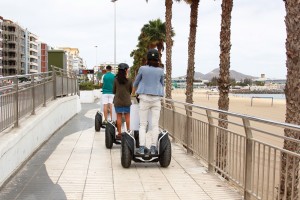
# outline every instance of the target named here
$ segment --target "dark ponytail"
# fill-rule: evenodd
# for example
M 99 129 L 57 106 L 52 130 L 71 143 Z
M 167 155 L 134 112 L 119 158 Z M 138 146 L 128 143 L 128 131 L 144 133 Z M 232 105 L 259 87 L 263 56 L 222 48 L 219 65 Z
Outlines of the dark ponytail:
M 124 69 L 119 69 L 117 74 L 116 77 L 116 78 L 120 85 L 121 84 L 126 84 L 128 80 L 127 79 L 126 75 L 127 69 L 126 70 Z

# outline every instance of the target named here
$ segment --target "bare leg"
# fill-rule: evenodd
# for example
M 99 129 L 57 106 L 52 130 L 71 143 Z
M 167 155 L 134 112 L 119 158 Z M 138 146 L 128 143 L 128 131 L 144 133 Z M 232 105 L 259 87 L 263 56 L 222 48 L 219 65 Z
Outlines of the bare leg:
M 109 110 L 110 120 L 113 120 L 112 115 L 113 111 L 112 108 L 112 104 L 108 104 L 109 106 Z
M 108 111 L 107 113 L 108 105 L 107 104 L 103 104 L 104 108 L 103 106 L 104 116 L 105 120 L 107 121 L 107 117 Z
M 130 113 L 125 113 L 125 117 L 126 125 L 127 130 L 130 130 Z
M 122 118 L 122 113 L 117 113 L 117 130 L 119 134 L 121 134 L 121 130 Z

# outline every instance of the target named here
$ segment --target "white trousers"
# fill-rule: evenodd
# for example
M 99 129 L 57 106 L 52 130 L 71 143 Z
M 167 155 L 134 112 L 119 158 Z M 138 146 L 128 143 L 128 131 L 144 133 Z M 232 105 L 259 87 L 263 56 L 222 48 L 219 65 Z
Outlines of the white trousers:
M 148 134 L 150 131 L 151 135 L 151 145 L 152 145 L 156 146 L 159 132 L 159 120 L 161 107 L 161 103 L 160 100 L 150 102 L 140 99 L 139 111 L 140 121 L 139 134 L 139 138 L 140 146 L 145 146 L 146 142 L 146 130 L 148 123 L 148 114 L 150 110 L 151 112 L 151 120 L 150 118 L 151 124 L 150 122 L 151 127 L 148 127 Z

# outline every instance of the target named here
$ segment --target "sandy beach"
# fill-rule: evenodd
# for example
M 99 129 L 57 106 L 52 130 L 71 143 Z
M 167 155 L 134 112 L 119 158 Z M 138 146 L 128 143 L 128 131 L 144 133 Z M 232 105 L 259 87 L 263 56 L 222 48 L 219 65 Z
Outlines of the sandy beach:
M 275 121 L 280 122 L 285 122 L 285 116 L 286 106 L 285 99 L 273 99 L 273 106 L 271 106 L 271 99 L 267 98 L 253 99 L 252 106 L 251 105 L 251 98 L 234 96 L 230 93 L 229 100 L 230 98 L 229 107 L 229 111 L 237 113 L 244 114 L 261 118 Z M 194 104 L 207 107 L 214 108 L 218 109 L 218 93 L 214 91 L 214 93 L 207 90 L 201 89 L 194 89 L 194 93 L 193 97 L 194 101 Z M 176 89 L 172 91 L 172 99 L 184 102 L 185 100 L 185 90 L 181 89 Z M 207 92 L 211 93 L 208 97 Z

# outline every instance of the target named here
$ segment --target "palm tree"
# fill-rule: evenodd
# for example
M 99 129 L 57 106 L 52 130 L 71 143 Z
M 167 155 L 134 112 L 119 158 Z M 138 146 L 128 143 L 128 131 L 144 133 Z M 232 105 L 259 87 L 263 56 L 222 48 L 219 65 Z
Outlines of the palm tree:
M 157 48 L 158 51 L 161 59 L 162 51 L 164 51 L 164 44 L 166 41 L 166 28 L 165 23 L 164 23 L 159 19 L 155 19 L 157 20 L 150 20 L 148 25 L 146 23 L 142 29 L 142 33 L 144 33 L 145 34 L 143 38 L 144 39 L 148 41 L 148 49 L 155 48 Z M 170 36 L 172 36 L 175 34 L 173 33 L 174 34 Z
M 218 81 L 219 94 L 218 107 L 221 111 L 222 110 L 228 111 L 229 107 L 229 98 L 228 98 L 230 83 L 230 59 L 231 39 L 230 41 L 231 33 L 231 15 L 233 4 L 233 0 L 223 0 L 221 5 L 222 9 L 221 21 L 220 44 L 220 69 Z M 227 135 L 225 131 L 220 130 L 217 136 L 217 147 L 216 154 L 217 152 L 216 161 L 216 165 L 224 169 L 226 168 L 227 146 Z M 221 120 L 218 121 L 218 126 L 226 129 L 228 128 L 227 115 L 220 112 L 219 117 Z
M 196 36 L 197 26 L 198 12 L 198 8 L 200 0 L 185 0 L 186 3 L 190 4 L 191 9 L 190 14 L 190 30 L 188 44 L 188 65 L 187 69 L 186 86 L 186 102 L 189 103 L 193 103 L 193 92 L 194 72 L 195 74 L 194 67 L 195 63 L 194 60 L 195 52 Z
M 172 32 L 172 8 L 173 0 L 165 0 L 165 5 L 166 9 L 165 14 L 166 32 L 166 88 L 165 86 L 166 93 L 165 97 L 169 99 L 172 99 L 172 56 L 172 48 L 173 44 L 171 32 Z
M 287 80 L 285 89 L 286 103 L 286 118 L 285 122 L 300 125 L 300 94 L 299 90 L 300 84 L 300 36 L 300 0 L 285 0 L 286 15 L 285 20 L 287 36 L 286 43 L 286 51 L 287 59 L 286 63 L 287 71 Z M 286 153 L 281 153 L 281 166 L 280 183 L 279 194 L 278 199 L 292 199 L 294 200 L 299 199 L 299 158 L 294 156 L 289 155 Z M 300 153 L 300 148 L 299 144 L 285 139 L 283 148 L 293 152 Z M 300 133 L 289 129 L 284 129 L 285 136 L 293 138 L 300 139 Z
M 164 45 L 166 38 L 166 28 L 165 23 L 164 23 L 159 19 L 156 20 L 150 20 L 149 23 L 144 25 L 141 30 L 141 33 L 138 38 L 139 43 L 138 41 L 137 49 L 136 49 L 132 51 L 130 56 L 134 58 L 134 63 L 133 68 L 131 71 L 131 77 L 134 78 L 137 71 L 138 71 L 139 67 L 145 64 L 146 60 L 146 58 L 147 50 L 153 48 L 157 48 L 159 52 L 160 56 L 160 61 L 161 59 L 162 52 L 164 49 Z M 174 32 L 172 30 L 171 32 L 171 36 L 174 36 Z

